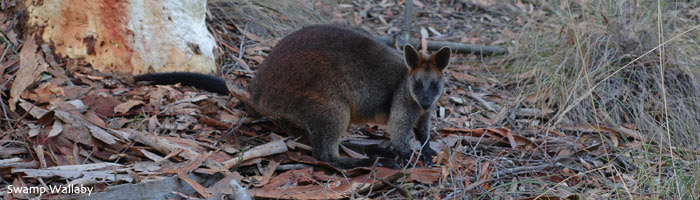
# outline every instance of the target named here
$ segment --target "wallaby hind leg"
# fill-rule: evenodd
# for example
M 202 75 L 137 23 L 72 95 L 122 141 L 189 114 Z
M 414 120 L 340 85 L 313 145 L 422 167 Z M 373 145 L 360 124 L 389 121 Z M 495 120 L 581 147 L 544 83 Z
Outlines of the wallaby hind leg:
M 344 168 L 351 168 L 365 166 L 370 166 L 374 163 L 374 159 L 346 158 L 339 156 L 339 149 L 340 139 L 347 129 L 350 122 L 349 108 L 334 109 L 317 108 L 308 109 L 315 111 L 312 113 L 322 113 L 322 115 L 315 115 L 313 114 L 305 116 L 306 127 L 308 125 L 308 130 L 313 135 L 310 137 L 313 149 L 313 157 L 322 161 L 328 162 L 337 167 Z M 389 159 L 381 158 L 379 164 L 386 166 L 395 167 L 396 165 L 394 161 Z

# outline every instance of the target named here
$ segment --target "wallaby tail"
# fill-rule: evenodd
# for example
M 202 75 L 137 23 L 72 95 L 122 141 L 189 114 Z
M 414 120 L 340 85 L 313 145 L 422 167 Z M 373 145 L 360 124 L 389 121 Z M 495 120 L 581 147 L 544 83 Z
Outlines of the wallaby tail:
M 202 89 L 208 91 L 213 92 L 224 95 L 228 95 L 229 93 L 227 86 L 226 81 L 220 78 L 213 76 L 204 74 L 187 72 L 169 72 L 167 73 L 158 73 L 139 75 L 133 77 L 135 82 L 146 81 L 150 81 L 156 84 L 163 85 L 167 85 L 179 83 L 183 85 L 191 86 Z
M 224 79 L 210 75 L 188 72 L 169 72 L 167 73 L 157 73 L 138 75 L 133 77 L 134 82 L 149 81 L 155 84 L 166 85 L 176 84 L 179 83 L 183 85 L 196 87 L 204 90 L 224 95 L 228 95 L 231 94 L 238 99 L 244 104 L 250 115 L 258 116 L 262 116 L 259 111 L 251 102 L 250 95 L 241 85 L 232 85 L 229 90 L 229 86 Z

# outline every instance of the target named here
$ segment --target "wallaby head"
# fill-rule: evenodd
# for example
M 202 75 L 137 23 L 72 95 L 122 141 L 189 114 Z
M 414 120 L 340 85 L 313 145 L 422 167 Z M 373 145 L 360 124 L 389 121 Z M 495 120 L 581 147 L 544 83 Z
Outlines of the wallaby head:
M 410 45 L 404 45 L 404 57 L 406 64 L 409 69 L 409 74 L 404 83 L 414 101 L 424 109 L 429 109 L 435 104 L 443 92 L 445 79 L 443 76 L 443 72 L 449 63 L 451 55 L 451 49 L 448 47 L 443 47 L 435 53 L 429 57 L 426 57 L 420 53 L 413 47 Z

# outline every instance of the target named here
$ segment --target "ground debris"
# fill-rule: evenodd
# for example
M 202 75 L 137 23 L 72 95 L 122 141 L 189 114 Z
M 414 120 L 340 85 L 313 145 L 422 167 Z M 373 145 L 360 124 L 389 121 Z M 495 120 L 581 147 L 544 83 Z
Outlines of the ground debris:
M 656 93 L 658 79 L 649 78 L 658 62 L 672 70 L 666 81 L 672 86 L 696 81 L 685 68 L 677 68 L 678 61 L 661 58 L 632 60 L 644 57 L 640 49 L 650 49 L 645 31 L 631 31 L 628 36 L 608 33 L 609 29 L 630 28 L 611 15 L 593 17 L 567 8 L 591 9 L 585 2 L 501 1 L 466 0 L 460 1 L 414 0 L 415 18 L 411 33 L 413 37 L 436 41 L 445 41 L 508 47 L 510 55 L 494 58 L 457 54 L 446 72 L 445 94 L 438 101 L 430 146 L 438 151 L 431 167 L 413 161 L 402 169 L 375 167 L 339 169 L 311 157 L 311 146 L 272 122 L 249 115 L 243 104 L 249 98 L 242 90 L 281 36 L 306 24 L 331 22 L 353 26 L 378 36 L 396 36 L 403 28 L 404 1 L 351 0 L 333 3 L 305 0 L 303 5 L 294 5 L 295 16 L 311 10 L 308 18 L 278 17 L 279 12 L 289 12 L 285 6 L 264 6 L 278 1 L 241 2 L 212 1 L 208 25 L 222 51 L 221 72 L 232 85 L 235 95 L 224 96 L 181 85 L 135 85 L 120 75 L 100 73 L 78 59 L 59 59 L 29 35 L 22 35 L 11 12 L 0 13 L 0 27 L 4 30 L 0 44 L 0 141 L 0 172 L 3 180 L 0 190 L 3 199 L 35 199 L 39 194 L 10 193 L 5 186 L 52 186 L 70 184 L 94 188 L 91 196 L 75 194 L 42 194 L 41 198 L 106 199 L 220 198 L 231 194 L 243 198 L 308 199 L 382 198 L 396 199 L 421 198 L 446 199 L 469 197 L 487 199 L 670 198 L 693 198 L 659 192 L 662 179 L 676 177 L 695 181 L 675 183 L 681 188 L 697 188 L 698 146 L 675 130 L 695 130 L 692 112 L 699 113 L 696 87 L 669 87 L 670 104 L 664 105 L 664 96 Z M 365 158 L 371 156 L 349 147 L 354 144 L 383 145 L 391 138 L 385 126 L 367 125 L 351 126 L 340 152 L 343 156 Z M 567 79 L 584 72 L 573 69 L 591 66 L 591 76 L 609 70 L 599 65 L 620 66 L 614 62 L 633 63 L 640 71 L 621 71 L 605 79 L 592 79 L 606 84 L 590 85 L 584 81 Z M 670 12 L 681 21 L 697 20 L 698 3 L 676 2 L 688 8 Z M 580 50 L 595 52 L 600 45 L 619 51 L 608 53 L 623 56 L 598 61 L 601 56 L 577 57 Z M 638 107 L 627 106 L 632 94 L 648 98 Z M 581 38 L 596 42 L 592 35 L 611 41 L 580 46 Z M 631 114 L 644 113 L 645 124 L 630 118 Z M 696 56 L 686 56 L 690 65 L 700 63 Z M 651 128 L 657 121 L 671 125 Z M 688 145 L 668 146 L 669 140 Z M 593 86 L 606 88 L 585 93 Z M 591 58 L 594 65 L 578 62 Z M 667 117 L 661 111 L 666 106 L 670 110 Z M 641 177 L 661 177 L 644 182 Z M 698 52 L 689 45 L 686 52 Z M 10 1 L 1 1 L 4 10 Z M 639 84 L 627 82 L 642 78 Z M 416 154 L 421 144 L 414 143 Z M 556 72 L 567 76 L 552 77 Z M 684 27 L 680 23 L 669 27 Z

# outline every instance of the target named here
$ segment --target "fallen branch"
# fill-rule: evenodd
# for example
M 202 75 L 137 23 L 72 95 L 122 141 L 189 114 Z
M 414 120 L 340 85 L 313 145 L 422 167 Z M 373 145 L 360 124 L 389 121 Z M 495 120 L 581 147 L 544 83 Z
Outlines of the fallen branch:
M 77 171 L 87 171 L 92 170 L 101 169 L 109 167 L 121 167 L 124 165 L 113 163 L 91 163 L 93 164 L 74 165 L 70 165 L 56 166 L 47 168 L 47 169 L 52 170 L 58 170 Z
M 237 163 L 249 160 L 255 158 L 262 157 L 285 152 L 288 151 L 287 144 L 286 146 L 285 140 L 279 140 L 260 145 L 253 148 L 243 152 L 240 156 L 226 161 L 222 163 L 225 166 L 222 168 L 227 170 L 236 165 Z
M 504 48 L 492 46 L 475 45 L 458 43 L 451 42 L 429 41 L 426 46 L 428 50 L 437 50 L 445 46 L 449 47 L 456 53 L 470 53 L 484 55 L 500 55 L 508 53 Z M 378 40 L 388 45 L 394 46 L 395 41 L 394 38 L 384 37 L 377 37 Z M 420 40 L 415 38 L 411 38 L 406 42 L 416 47 L 421 46 Z
M 183 151 L 179 154 L 183 157 L 189 160 L 193 160 L 199 157 L 200 153 L 191 148 L 180 145 L 163 138 L 156 136 L 158 135 L 149 134 L 143 133 L 145 132 L 134 131 L 131 136 L 131 139 L 137 141 L 146 145 L 152 147 L 161 153 L 168 154 L 175 151 Z
M 11 164 L 17 163 L 23 160 L 20 158 L 10 158 L 8 159 L 4 159 L 0 160 L 0 167 L 12 165 Z
M 136 184 L 124 184 L 108 187 L 102 192 L 94 193 L 89 196 L 85 195 L 72 195 L 67 197 L 66 199 L 139 199 L 170 199 L 179 197 L 170 191 L 177 191 L 183 194 L 194 194 L 195 190 L 176 176 L 170 176 L 172 177 L 162 178 L 154 180 L 146 180 Z
M 48 178 L 57 176 L 68 179 L 81 178 L 104 179 L 112 181 L 121 181 L 132 182 L 134 178 L 128 175 L 120 174 L 115 174 L 116 172 L 112 170 L 96 171 L 84 171 L 62 170 L 36 169 L 12 169 L 12 173 L 22 173 L 26 174 L 26 177 L 37 177 Z

